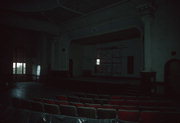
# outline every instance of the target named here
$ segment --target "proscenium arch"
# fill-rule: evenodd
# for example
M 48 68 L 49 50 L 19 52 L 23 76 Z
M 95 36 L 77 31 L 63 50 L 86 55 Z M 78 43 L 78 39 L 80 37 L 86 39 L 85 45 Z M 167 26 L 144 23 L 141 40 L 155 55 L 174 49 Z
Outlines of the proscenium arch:
M 87 45 L 91 46 L 96 45 L 107 43 L 121 41 L 135 39 L 139 39 L 140 43 L 141 41 L 142 49 L 142 53 L 143 51 L 143 29 L 142 31 L 141 27 L 136 26 L 132 26 L 132 27 L 124 29 L 125 30 L 120 30 L 112 32 L 99 34 L 98 35 L 86 36 L 81 37 L 73 39 L 73 37 L 71 40 L 69 46 L 70 55 L 71 57 L 73 53 L 74 55 L 79 49 L 80 51 L 81 46 L 83 46 L 82 47 Z M 74 68 L 73 71 L 75 71 L 77 67 L 76 66 L 76 61 L 78 60 L 78 63 L 79 65 L 82 60 L 79 60 L 77 58 L 73 57 L 76 59 L 70 58 L 71 62 L 73 62 L 74 63 L 73 68 Z M 77 70 L 76 72 L 73 72 L 74 74 L 81 73 L 81 72 Z M 143 65 L 143 58 L 141 58 L 141 61 Z M 75 47 L 77 44 L 77 46 L 79 45 L 80 47 Z M 76 53 L 77 57 L 79 57 L 78 54 L 77 55 Z M 143 57 L 143 54 L 140 55 Z M 80 52 L 78 53 L 83 53 L 81 52 Z M 140 66 L 143 67 L 143 66 L 144 65 Z M 76 49 L 78 50 L 75 50 Z

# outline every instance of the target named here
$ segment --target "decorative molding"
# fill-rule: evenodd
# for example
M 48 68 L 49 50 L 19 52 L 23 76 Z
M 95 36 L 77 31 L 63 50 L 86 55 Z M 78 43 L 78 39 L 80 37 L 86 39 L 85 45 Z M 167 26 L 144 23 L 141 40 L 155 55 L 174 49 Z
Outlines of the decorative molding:
M 145 3 L 138 6 L 137 7 L 138 10 L 141 16 L 146 16 L 147 15 L 154 16 L 155 12 L 157 9 L 156 3 L 155 5 L 154 2 L 148 2 L 150 3 Z

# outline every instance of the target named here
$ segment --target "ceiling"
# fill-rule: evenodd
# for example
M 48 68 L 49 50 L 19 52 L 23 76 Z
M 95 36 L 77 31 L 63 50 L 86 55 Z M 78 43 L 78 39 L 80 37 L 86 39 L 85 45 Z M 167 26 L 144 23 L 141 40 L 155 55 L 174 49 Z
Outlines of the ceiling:
M 95 1 L 89 0 L 17 0 L 19 1 L 11 0 L 3 0 L 3 1 L 0 5 L 0 15 L 13 16 L 20 16 L 24 18 L 31 18 L 39 20 L 51 22 L 56 24 L 60 24 L 66 21 L 70 20 L 74 18 L 79 17 L 100 9 L 105 8 L 109 6 L 117 4 L 121 4 L 124 2 L 130 1 L 128 0 L 93 0 Z

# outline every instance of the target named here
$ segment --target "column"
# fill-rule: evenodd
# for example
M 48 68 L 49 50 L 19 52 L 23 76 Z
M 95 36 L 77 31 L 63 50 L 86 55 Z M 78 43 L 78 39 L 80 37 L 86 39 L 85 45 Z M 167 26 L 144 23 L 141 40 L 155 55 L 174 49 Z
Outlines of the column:
M 151 3 L 147 3 L 138 7 L 139 11 L 141 15 L 142 20 L 144 24 L 144 69 L 141 73 L 142 77 L 141 85 L 144 90 L 149 93 L 154 92 L 153 85 L 154 85 L 156 73 L 152 70 L 152 49 L 152 25 L 154 17 L 155 8 Z
M 154 17 L 155 8 L 151 3 L 148 3 L 138 6 L 139 11 L 141 15 L 142 20 L 144 24 L 144 70 L 142 71 L 147 72 L 152 72 L 152 25 Z

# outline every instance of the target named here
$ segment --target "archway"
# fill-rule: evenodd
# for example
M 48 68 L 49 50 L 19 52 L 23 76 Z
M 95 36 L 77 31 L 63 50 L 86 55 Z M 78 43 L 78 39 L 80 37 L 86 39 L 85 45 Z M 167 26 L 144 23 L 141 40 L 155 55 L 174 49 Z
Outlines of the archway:
M 168 95 L 173 95 L 175 96 L 180 95 L 180 60 L 176 59 L 172 59 L 168 61 L 165 65 L 164 79 L 166 84 L 166 91 Z

